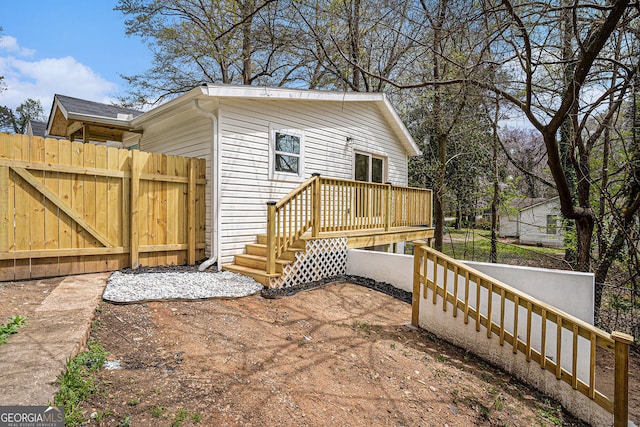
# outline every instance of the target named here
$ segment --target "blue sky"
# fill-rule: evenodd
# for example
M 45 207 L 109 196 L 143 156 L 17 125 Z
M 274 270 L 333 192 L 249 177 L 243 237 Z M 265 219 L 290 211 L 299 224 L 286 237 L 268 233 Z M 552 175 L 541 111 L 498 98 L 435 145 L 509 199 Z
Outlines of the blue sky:
M 41 0 L 0 0 L 0 27 L 4 28 L 0 36 L 0 75 L 4 76 L 7 89 L 0 93 L 0 104 L 13 108 L 28 98 L 40 99 L 47 116 L 55 93 L 107 103 L 126 91 L 126 86 L 119 74 L 130 75 L 140 73 L 148 69 L 152 58 L 151 53 L 139 38 L 125 36 L 124 18 L 119 11 L 113 11 L 117 0 L 69 0 L 63 1 Z

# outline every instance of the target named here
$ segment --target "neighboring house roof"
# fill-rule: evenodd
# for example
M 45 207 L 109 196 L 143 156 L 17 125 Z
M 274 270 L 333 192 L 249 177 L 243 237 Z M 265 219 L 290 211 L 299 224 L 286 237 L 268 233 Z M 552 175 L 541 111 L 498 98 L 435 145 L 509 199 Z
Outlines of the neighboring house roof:
M 420 155 L 420 150 L 385 94 L 381 93 L 355 92 L 336 92 L 299 89 L 233 85 L 203 84 L 178 97 L 131 120 L 132 129 L 140 129 L 145 121 L 155 116 L 175 108 L 192 108 L 191 104 L 196 100 L 203 100 L 215 98 L 264 99 L 298 101 L 308 101 L 319 102 L 328 101 L 350 103 L 354 102 L 371 103 L 377 107 L 396 136 L 410 156 Z
M 27 133 L 28 135 L 33 136 L 45 137 L 45 135 L 47 127 L 47 123 L 42 121 L 30 120 L 28 124 Z
M 48 136 L 73 137 L 83 133 L 88 129 L 88 137 L 93 140 L 101 141 L 121 139 L 123 132 L 130 130 L 130 120 L 144 113 L 137 110 L 55 94 L 49 119 L 46 126 Z
M 540 198 L 530 199 L 532 202 L 526 206 L 520 208 L 520 211 L 533 208 L 547 203 L 556 201 L 559 202 L 559 196 L 555 196 L 557 197 L 547 198 Z
M 539 205 L 558 198 L 557 196 L 553 198 L 528 198 L 526 197 L 513 199 L 510 203 L 510 207 L 519 211 L 525 210 Z

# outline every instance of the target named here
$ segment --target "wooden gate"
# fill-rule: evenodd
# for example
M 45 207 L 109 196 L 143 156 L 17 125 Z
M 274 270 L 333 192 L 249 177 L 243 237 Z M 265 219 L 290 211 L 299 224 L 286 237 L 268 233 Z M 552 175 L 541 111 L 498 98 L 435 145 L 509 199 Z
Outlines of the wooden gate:
M 0 133 L 0 281 L 116 270 L 125 267 L 190 264 L 204 257 L 205 239 L 205 160 L 141 152 L 69 141 Z

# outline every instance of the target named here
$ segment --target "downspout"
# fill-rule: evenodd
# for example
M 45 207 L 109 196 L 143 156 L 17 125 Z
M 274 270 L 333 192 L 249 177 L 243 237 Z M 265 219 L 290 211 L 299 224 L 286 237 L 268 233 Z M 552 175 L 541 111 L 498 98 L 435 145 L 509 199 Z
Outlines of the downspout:
M 219 255 L 220 241 L 219 225 L 220 221 L 219 215 L 220 207 L 220 193 L 219 189 L 220 181 L 220 151 L 218 145 L 218 120 L 216 114 L 201 108 L 197 99 L 192 101 L 193 107 L 202 115 L 208 117 L 212 123 L 212 156 L 211 163 L 212 171 L 211 175 L 212 187 L 212 192 L 211 199 L 213 204 L 211 215 L 211 251 L 210 258 L 202 263 L 199 267 L 199 271 L 204 271 L 215 263 L 218 259 Z

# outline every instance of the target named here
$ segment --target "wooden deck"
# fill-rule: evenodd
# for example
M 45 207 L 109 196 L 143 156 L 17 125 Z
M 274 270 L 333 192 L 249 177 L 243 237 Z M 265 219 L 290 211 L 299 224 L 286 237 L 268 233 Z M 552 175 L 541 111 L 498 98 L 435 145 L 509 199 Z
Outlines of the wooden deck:
M 348 239 L 348 247 L 351 249 L 370 247 L 408 241 L 428 239 L 434 237 L 434 227 L 412 226 L 414 227 L 407 226 L 405 227 L 394 227 L 388 230 L 382 228 L 376 229 L 356 230 L 346 231 L 324 232 L 319 233 L 317 239 L 343 237 Z M 305 241 L 315 239 L 309 231 L 300 237 Z
M 245 254 L 235 255 L 234 263 L 223 265 L 224 269 L 250 276 L 267 286 L 280 286 L 275 281 L 281 276 L 287 280 L 304 280 L 293 274 L 290 266 L 296 259 L 296 252 L 306 252 L 310 241 L 347 237 L 347 248 L 360 248 L 381 246 L 401 242 L 427 239 L 433 237 L 432 216 L 432 194 L 431 190 L 322 177 L 314 175 L 278 202 L 267 203 L 267 233 L 257 237 L 257 242 L 246 245 Z M 320 269 L 330 269 L 344 261 L 313 266 L 315 273 Z M 344 258 L 344 248 L 338 250 L 334 249 L 320 249 L 320 251 L 341 252 Z M 321 252 L 315 252 L 307 256 L 316 256 Z

